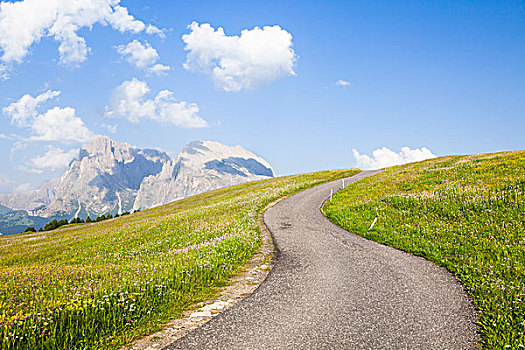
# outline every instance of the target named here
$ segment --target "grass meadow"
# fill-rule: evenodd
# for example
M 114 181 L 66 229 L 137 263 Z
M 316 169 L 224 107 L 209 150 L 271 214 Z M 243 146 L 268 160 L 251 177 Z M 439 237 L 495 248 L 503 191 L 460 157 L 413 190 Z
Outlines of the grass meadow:
M 459 278 L 473 298 L 479 311 L 482 344 L 485 349 L 521 349 L 525 347 L 525 151 L 517 151 L 473 156 L 455 156 L 441 158 L 389 168 L 377 175 L 351 185 L 334 195 L 333 201 L 324 206 L 324 213 L 331 221 L 348 230 L 364 237 L 431 260 L 444 267 Z M 370 226 L 377 217 L 375 225 L 369 230 Z
M 70 225 L 57 230 L 39 233 L 0 237 L 0 349 L 100 349 L 115 348 L 130 341 L 135 337 L 159 330 L 163 323 L 179 316 L 194 303 L 212 298 L 217 294 L 217 287 L 223 286 L 256 252 L 261 243 L 258 216 L 264 207 L 275 200 L 321 183 L 356 174 L 357 170 L 329 171 L 272 179 L 235 186 L 205 193 L 131 215 L 93 224 Z

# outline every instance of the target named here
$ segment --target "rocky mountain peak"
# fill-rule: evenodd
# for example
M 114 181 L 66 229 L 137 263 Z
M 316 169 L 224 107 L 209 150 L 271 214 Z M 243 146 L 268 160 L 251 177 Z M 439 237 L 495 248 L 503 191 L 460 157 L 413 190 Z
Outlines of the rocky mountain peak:
M 106 136 L 97 136 L 89 143 L 84 145 L 80 148 L 79 161 L 86 157 L 95 157 L 115 160 L 118 162 L 123 162 L 131 160 L 133 157 L 132 153 L 133 149 L 128 143 L 118 142 L 114 141 Z
M 182 154 L 202 154 L 208 151 L 210 151 L 211 150 L 204 145 L 204 141 L 200 140 L 190 141 L 187 145 L 185 145 L 181 153 Z
M 263 159 L 239 146 L 227 146 L 215 141 L 199 141 L 193 141 L 186 145 L 176 159 L 165 163 L 161 172 L 156 175 L 145 178 L 140 187 L 134 205 L 134 209 L 142 209 L 166 203 L 198 193 L 231 185 L 268 178 L 274 176 L 272 167 Z
M 229 146 L 213 141 L 205 141 L 200 140 L 196 141 L 193 141 L 186 145 L 181 153 L 179 154 L 178 159 L 183 161 L 193 163 L 193 165 L 200 163 L 204 164 L 213 160 L 223 160 L 233 158 L 237 158 L 247 160 L 251 159 L 268 169 L 266 176 L 273 176 L 273 169 L 265 160 L 248 151 L 239 145 L 233 146 Z

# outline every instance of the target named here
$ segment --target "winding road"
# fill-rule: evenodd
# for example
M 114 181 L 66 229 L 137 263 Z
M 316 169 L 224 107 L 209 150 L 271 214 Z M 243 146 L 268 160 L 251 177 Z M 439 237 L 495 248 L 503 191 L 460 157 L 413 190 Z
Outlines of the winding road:
M 320 212 L 320 208 L 332 191 L 340 189 L 341 181 L 335 181 L 301 192 L 278 203 L 264 214 L 264 222 L 273 234 L 277 250 L 276 264 L 263 284 L 250 296 L 214 318 L 209 322 L 170 345 L 165 349 L 288 349 L 477 349 L 476 312 L 470 300 L 457 280 L 443 269 L 428 261 L 356 236 L 332 224 Z M 365 171 L 345 180 L 347 184 L 376 173 L 372 171 Z

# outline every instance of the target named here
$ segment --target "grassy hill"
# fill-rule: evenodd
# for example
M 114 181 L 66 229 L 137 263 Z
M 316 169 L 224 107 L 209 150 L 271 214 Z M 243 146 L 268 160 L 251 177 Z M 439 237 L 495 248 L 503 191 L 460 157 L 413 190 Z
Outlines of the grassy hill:
M 273 179 L 245 184 L 209 192 L 138 213 L 93 224 L 70 226 L 48 232 L 0 237 L 0 349 L 60 349 L 113 348 L 130 340 L 134 335 L 152 333 L 162 323 L 178 316 L 193 303 L 211 298 L 216 294 L 216 287 L 224 285 L 239 268 L 248 261 L 261 244 L 257 216 L 266 205 L 280 198 L 321 183 L 353 175 L 357 170 L 321 172 Z
M 482 155 L 446 157 L 390 168 L 377 175 L 351 185 L 334 195 L 333 201 L 327 204 L 323 209 L 327 217 L 340 226 L 359 235 L 431 260 L 443 266 L 459 278 L 475 301 L 480 313 L 480 326 L 484 349 L 522 349 L 525 345 L 525 151 L 517 151 Z M 373 228 L 368 230 L 376 218 Z

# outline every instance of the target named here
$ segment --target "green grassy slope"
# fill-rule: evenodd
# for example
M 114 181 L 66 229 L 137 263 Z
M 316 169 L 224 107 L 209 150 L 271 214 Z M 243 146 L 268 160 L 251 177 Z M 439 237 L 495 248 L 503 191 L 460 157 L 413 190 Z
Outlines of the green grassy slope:
M 114 348 L 135 336 L 157 330 L 160 323 L 179 316 L 183 310 L 198 301 L 206 300 L 216 294 L 216 287 L 224 285 L 237 269 L 248 261 L 260 245 L 260 232 L 257 222 L 259 213 L 267 204 L 282 197 L 321 183 L 356 174 L 358 170 L 330 171 L 260 181 L 209 192 L 131 215 L 94 224 L 78 225 L 41 233 L 0 237 L 0 349 L 71 349 Z
M 431 260 L 445 267 L 461 280 L 479 308 L 481 330 L 484 349 L 521 349 L 525 344 L 525 151 L 518 151 L 472 156 L 458 156 L 441 158 L 390 168 L 379 174 L 349 186 L 335 195 L 333 201 L 327 204 L 323 210 L 329 219 L 343 228 L 362 236 Z M 368 230 L 376 217 L 376 224 Z

